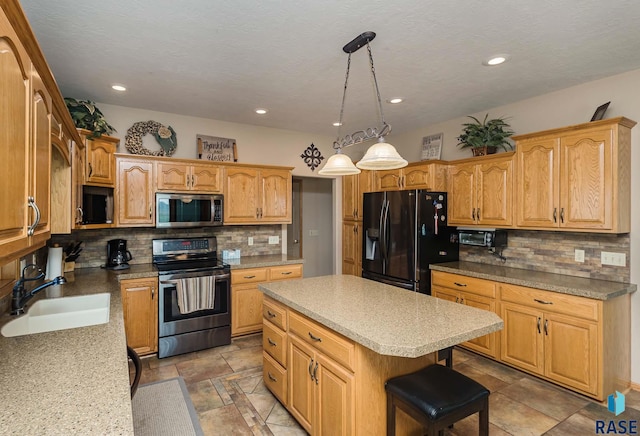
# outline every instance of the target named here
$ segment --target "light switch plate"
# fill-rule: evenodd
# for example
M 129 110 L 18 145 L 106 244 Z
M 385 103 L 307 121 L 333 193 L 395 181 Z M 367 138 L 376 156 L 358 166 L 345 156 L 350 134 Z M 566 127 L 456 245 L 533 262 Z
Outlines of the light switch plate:
M 580 249 L 575 249 L 575 261 L 583 263 L 585 260 L 585 251 Z
M 248 245 L 251 246 L 254 244 L 254 238 L 252 237 L 248 237 Z
M 607 252 L 603 251 L 601 254 L 601 265 L 622 266 L 626 266 L 626 257 L 625 253 Z
M 311 229 L 310 231 L 309 229 L 309 236 L 318 236 L 319 234 L 319 230 L 315 229 Z

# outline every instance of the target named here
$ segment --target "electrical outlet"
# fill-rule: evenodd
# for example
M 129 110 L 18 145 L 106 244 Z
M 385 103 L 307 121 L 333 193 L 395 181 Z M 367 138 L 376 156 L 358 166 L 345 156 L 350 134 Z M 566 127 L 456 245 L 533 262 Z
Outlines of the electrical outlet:
M 601 254 L 601 264 L 603 265 L 622 266 L 626 266 L 626 257 L 625 253 L 607 252 L 603 251 Z
M 279 242 L 279 236 L 270 236 L 268 240 L 268 243 L 271 244 L 278 244 Z
M 580 249 L 575 249 L 575 261 L 583 263 L 585 260 L 585 251 Z
M 313 230 L 309 230 L 309 236 L 318 236 L 319 234 L 319 230 L 315 229 L 311 229 Z
M 254 244 L 254 240 L 253 237 L 248 237 L 248 245 L 251 246 Z

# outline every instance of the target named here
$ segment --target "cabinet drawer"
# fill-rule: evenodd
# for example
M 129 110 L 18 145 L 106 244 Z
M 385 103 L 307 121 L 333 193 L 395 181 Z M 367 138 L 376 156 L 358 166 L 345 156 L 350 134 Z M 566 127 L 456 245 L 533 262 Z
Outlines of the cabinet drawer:
M 281 330 L 277 327 L 266 320 L 263 321 L 263 350 L 265 351 L 285 368 L 287 365 L 286 361 L 287 343 L 287 336 L 286 332 Z
M 347 339 L 342 337 L 319 324 L 303 316 L 292 311 L 289 311 L 289 332 L 294 333 L 306 342 L 312 345 L 318 350 L 347 368 L 353 370 L 355 357 L 355 347 L 354 343 Z
M 436 271 L 432 271 L 432 286 L 440 286 L 493 298 L 495 298 L 496 288 L 495 283 L 491 281 L 460 275 Z
M 250 283 L 263 282 L 267 281 L 267 268 L 256 268 L 254 269 L 231 270 L 231 282 L 232 284 Z
M 263 318 L 269 321 L 276 326 L 285 331 L 287 330 L 287 316 L 286 318 L 287 308 L 265 295 L 263 302 Z
M 296 264 L 294 265 L 287 265 L 272 267 L 270 269 L 270 276 L 269 280 L 272 281 L 297 278 L 302 278 L 302 264 Z
M 287 406 L 287 381 L 286 370 L 283 368 L 265 352 L 263 352 L 263 380 L 268 389 L 280 400 L 283 405 Z
M 600 301 L 586 298 L 519 286 L 500 284 L 501 300 L 529 306 L 541 310 L 598 321 L 600 310 L 599 311 Z

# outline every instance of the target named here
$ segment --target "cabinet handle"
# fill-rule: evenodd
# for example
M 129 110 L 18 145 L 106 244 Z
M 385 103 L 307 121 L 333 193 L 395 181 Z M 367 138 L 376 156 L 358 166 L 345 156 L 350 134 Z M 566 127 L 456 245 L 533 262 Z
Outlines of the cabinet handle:
M 456 296 L 456 303 L 459 303 L 459 297 Z
M 460 287 L 465 287 L 468 285 L 464 283 L 454 282 L 454 284 Z
M 195 176 L 193 175 L 191 175 L 191 187 L 193 188 L 195 185 Z
M 534 301 L 540 304 L 548 305 L 552 305 L 554 303 L 551 301 L 547 301 L 538 299 L 534 299 Z
M 308 368 L 308 371 L 313 382 L 314 378 L 312 371 L 314 361 L 313 357 L 310 361 L 310 364 Z
M 277 343 L 275 342 L 270 338 L 268 338 L 268 343 L 272 346 L 277 346 Z
M 243 276 L 243 278 L 247 279 L 251 279 L 257 277 L 254 275 L 250 275 L 252 276 Z
M 153 301 L 155 293 L 155 288 L 152 287 L 151 290 L 151 297 Z
M 277 379 L 269 372 L 268 371 L 268 376 L 271 381 L 276 382 L 277 382 Z
M 357 224 L 355 224 L 353 230 L 353 231 L 356 235 L 358 232 L 358 228 Z
M 152 216 L 152 208 L 153 207 L 149 206 L 149 217 L 151 220 Z
M 464 305 L 465 304 L 464 301 L 464 297 L 461 297 L 460 301 L 461 302 L 459 303 Z
M 29 207 L 33 208 L 36 215 L 34 222 L 28 227 L 27 234 L 29 236 L 33 236 L 35 232 L 35 228 L 36 228 L 40 221 L 41 217 L 40 211 L 37 205 L 36 205 L 34 197 L 30 196 L 28 198 L 28 207 Z
M 548 321 L 549 320 L 545 319 L 544 326 L 545 335 L 548 336 Z
M 92 166 L 91 162 L 88 162 L 89 170 L 88 178 L 89 176 L 89 179 L 92 175 Z
M 537 328 L 539 335 L 541 332 L 541 319 L 539 316 L 537 319 Z
M 475 221 L 476 219 L 475 214 L 475 210 L 477 209 L 473 208 L 472 211 L 472 220 Z
M 293 272 L 289 271 L 287 272 L 281 272 L 282 275 L 289 275 Z
M 557 207 L 554 207 L 553 212 L 553 222 L 556 223 L 557 223 Z
M 322 339 L 319 337 L 314 336 L 311 332 L 308 332 L 309 336 L 313 341 L 317 342 L 321 342 Z
M 357 210 L 355 209 L 354 208 L 352 216 L 355 218 L 357 218 Z
M 564 208 L 565 207 L 561 208 L 560 216 L 561 222 L 562 223 L 564 223 Z
M 256 218 L 259 218 L 259 208 L 256 208 Z
M 316 360 L 316 364 L 315 367 L 313 371 L 313 377 L 315 380 L 316 385 L 318 385 L 317 371 L 318 369 L 318 363 Z
M 480 214 L 481 209 L 479 208 L 477 208 L 477 220 L 480 221 L 481 219 L 481 212 Z
M 80 224 L 82 223 L 83 219 L 83 211 L 81 207 L 77 207 L 77 211 L 79 214 L 77 219 L 77 223 Z
M 273 313 L 269 310 L 267 310 L 267 314 L 269 318 L 273 318 L 276 317 L 276 314 Z

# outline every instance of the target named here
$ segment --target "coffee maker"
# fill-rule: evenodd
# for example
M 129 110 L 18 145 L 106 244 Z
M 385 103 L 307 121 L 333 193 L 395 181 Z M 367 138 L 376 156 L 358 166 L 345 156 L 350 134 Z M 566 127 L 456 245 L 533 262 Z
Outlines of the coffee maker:
M 106 269 L 119 270 L 127 269 L 130 267 L 128 261 L 132 259 L 131 253 L 127 250 L 126 245 L 127 241 L 123 239 L 115 239 L 107 241 L 107 262 L 105 266 Z

